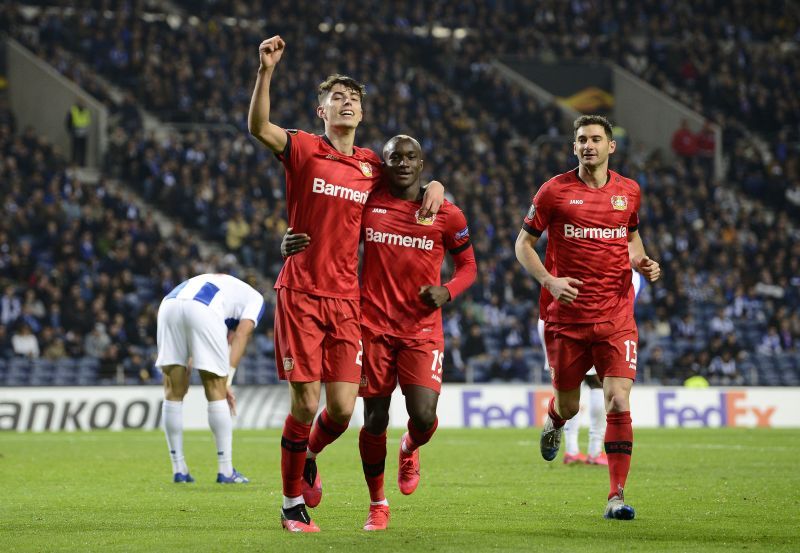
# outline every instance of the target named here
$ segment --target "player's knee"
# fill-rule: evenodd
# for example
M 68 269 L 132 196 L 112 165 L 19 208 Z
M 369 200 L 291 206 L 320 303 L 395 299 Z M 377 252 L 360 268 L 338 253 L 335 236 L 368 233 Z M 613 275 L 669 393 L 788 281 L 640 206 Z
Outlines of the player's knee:
M 299 421 L 310 423 L 314 418 L 318 409 L 318 401 L 314 401 L 309 399 L 310 400 L 302 400 L 294 401 L 291 407 L 292 416 Z
M 333 420 L 340 424 L 348 424 L 353 413 L 354 405 L 345 405 L 337 402 L 328 404 L 326 407 L 328 414 Z
M 558 414 L 561 418 L 566 419 L 570 419 L 576 415 L 579 411 L 580 407 L 579 401 L 559 401 L 557 407 Z
M 419 405 L 409 410 L 409 415 L 415 427 L 419 428 L 421 430 L 426 430 L 432 427 L 436 419 L 436 405 Z
M 612 413 L 630 411 L 629 399 L 625 393 L 620 392 L 618 393 L 613 393 L 608 396 L 606 401 L 607 405 L 607 412 Z
M 364 426 L 369 433 L 375 435 L 380 435 L 388 428 L 389 420 L 389 415 L 388 411 L 374 410 L 367 412 L 365 409 L 365 415 Z

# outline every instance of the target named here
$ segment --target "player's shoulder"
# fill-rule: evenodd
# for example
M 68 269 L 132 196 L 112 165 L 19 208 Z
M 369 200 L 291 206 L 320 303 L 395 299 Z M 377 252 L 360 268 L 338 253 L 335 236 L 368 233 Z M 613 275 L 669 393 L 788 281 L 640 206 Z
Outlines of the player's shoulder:
M 354 154 L 357 158 L 379 166 L 380 166 L 382 162 L 379 156 L 370 148 L 354 146 Z
M 624 188 L 637 193 L 640 191 L 640 186 L 637 181 L 631 178 L 622 175 L 612 170 L 609 170 L 610 180 L 616 184 Z
M 446 199 L 445 198 L 439 210 L 439 213 L 446 217 L 456 215 L 464 215 L 460 207 L 453 202 Z
M 555 191 L 571 185 L 577 184 L 579 181 L 575 169 L 567 172 L 556 175 L 547 180 L 540 188 L 540 190 Z

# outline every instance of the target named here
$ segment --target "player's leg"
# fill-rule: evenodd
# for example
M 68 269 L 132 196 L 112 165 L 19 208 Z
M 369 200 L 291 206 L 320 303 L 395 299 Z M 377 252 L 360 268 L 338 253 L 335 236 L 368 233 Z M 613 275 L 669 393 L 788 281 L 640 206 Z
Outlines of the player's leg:
M 385 495 L 384 486 L 384 480 L 387 438 L 386 433 L 389 421 L 389 411 L 391 396 L 386 397 L 372 397 L 364 398 L 364 424 L 359 435 L 359 448 L 365 480 L 369 489 L 370 499 L 369 513 L 363 528 L 368 531 L 383 530 L 387 528 L 390 516 L 389 505 Z
M 607 457 L 603 451 L 603 442 L 606 430 L 606 415 L 603 385 L 595 371 L 590 371 L 585 380 L 589 390 L 589 395 L 588 407 L 590 421 L 589 428 L 589 438 L 587 463 L 597 465 L 608 465 Z
M 601 324 L 603 328 L 592 348 L 598 373 L 603 380 L 607 423 L 605 435 L 605 449 L 608 460 L 610 489 L 605 514 L 606 518 L 629 520 L 635 517 L 635 510 L 624 502 L 624 489 L 629 471 L 633 444 L 633 436 L 629 397 L 631 388 L 636 374 L 638 333 L 632 315 L 628 318 Z
M 203 303 L 192 301 L 185 303 L 184 309 L 187 320 L 189 342 L 193 360 L 193 365 L 199 372 L 208 404 L 207 409 L 209 426 L 215 439 L 218 468 L 216 483 L 246 483 L 250 481 L 234 469 L 232 460 L 233 422 L 227 399 L 227 381 L 229 366 L 229 345 L 227 339 L 228 330 L 222 317 Z
M 630 467 L 633 442 L 632 422 L 630 413 L 629 396 L 633 381 L 627 378 L 615 377 L 605 377 L 604 382 L 604 391 L 606 400 L 607 418 L 607 427 L 605 435 L 605 449 L 608 461 L 610 486 L 609 501 L 605 514 L 606 518 L 631 519 L 635 516 L 633 508 L 624 503 L 624 489 Z
M 283 503 L 281 513 L 282 526 L 292 532 L 316 532 L 320 530 L 311 520 L 307 512 L 303 492 L 303 473 L 311 425 L 318 408 L 321 389 L 322 366 L 321 345 L 324 337 L 317 299 L 302 293 L 283 288 L 277 290 L 275 321 L 275 352 L 279 378 L 289 381 L 291 407 L 284 424 L 281 441 L 281 472 L 283 488 Z
M 548 416 L 545 422 L 540 439 L 540 451 L 544 460 L 551 461 L 557 456 L 561 441 L 563 427 L 566 421 L 578 413 L 580 405 L 580 385 L 592 364 L 591 353 L 584 336 L 587 330 L 587 325 L 566 325 L 545 323 L 545 339 L 554 390 L 554 396 L 548 407 Z
M 303 478 L 303 493 L 307 506 L 315 507 L 322 499 L 322 485 L 315 457 L 328 445 L 340 437 L 348 427 L 358 393 L 362 367 L 362 348 L 359 305 L 357 300 L 345 300 L 330 298 L 319 298 L 321 320 L 326 325 L 321 344 L 321 380 L 325 382 L 326 396 L 326 405 L 318 417 L 311 431 L 304 463 Z
M 436 390 L 418 385 L 407 385 L 402 387 L 405 395 L 407 411 L 409 415 L 407 426 L 408 430 L 401 439 L 399 455 L 398 484 L 402 493 L 406 495 L 413 493 L 419 484 L 420 476 L 420 469 L 419 448 L 429 442 L 438 427 L 438 419 L 436 412 L 439 394 Z
M 405 396 L 406 406 L 409 417 L 407 425 L 408 430 L 401 439 L 398 455 L 398 485 L 402 493 L 406 495 L 413 493 L 417 487 L 420 479 L 420 455 L 419 448 L 430 440 L 439 425 L 436 413 L 441 386 L 443 368 L 444 348 L 444 340 L 418 340 L 406 339 L 399 342 L 397 361 L 397 372 L 400 385 Z
M 166 365 L 161 367 L 164 376 L 163 380 L 165 391 L 165 399 L 162 405 L 162 418 L 173 470 L 173 481 L 177 483 L 194 482 L 194 478 L 190 474 L 185 460 L 183 448 L 183 416 L 182 412 L 183 400 L 188 391 L 190 370 L 181 365 Z
M 183 400 L 188 390 L 190 372 L 188 368 L 189 358 L 188 340 L 183 317 L 183 302 L 172 299 L 162 301 L 158 311 L 157 322 L 157 339 L 158 355 L 155 365 L 160 367 L 164 375 L 165 400 L 162 405 L 162 419 L 173 471 L 173 482 L 180 483 L 194 481 L 185 462 L 183 447 L 183 416 L 182 412 Z
M 227 376 L 221 376 L 201 369 L 200 374 L 208 403 L 208 422 L 215 439 L 218 465 L 217 483 L 228 483 L 233 484 L 248 483 L 249 479 L 237 471 L 233 466 L 232 456 L 233 430 L 233 421 L 227 399 Z

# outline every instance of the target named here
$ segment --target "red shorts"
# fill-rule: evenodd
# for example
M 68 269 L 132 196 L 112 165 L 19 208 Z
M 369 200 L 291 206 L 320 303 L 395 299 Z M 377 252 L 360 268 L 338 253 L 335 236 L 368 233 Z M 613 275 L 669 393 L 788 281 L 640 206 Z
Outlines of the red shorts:
M 592 366 L 596 367 L 598 376 L 602 379 L 607 376 L 628 378 L 634 381 L 636 373 L 638 332 L 633 316 L 597 323 L 571 324 L 545 322 L 544 336 L 554 389 L 566 391 L 579 388 L 587 372 Z
M 317 296 L 286 288 L 278 288 L 277 293 L 274 332 L 276 362 L 279 379 L 294 382 L 346 382 L 359 383 L 361 374 L 361 337 L 359 300 L 350 300 Z
M 399 380 L 402 389 L 407 385 L 416 385 L 426 387 L 440 394 L 442 377 L 442 364 L 444 353 L 444 340 L 400 338 L 381 333 L 362 325 L 362 332 L 364 343 L 364 357 L 363 376 L 359 393 L 360 397 L 390 397 Z

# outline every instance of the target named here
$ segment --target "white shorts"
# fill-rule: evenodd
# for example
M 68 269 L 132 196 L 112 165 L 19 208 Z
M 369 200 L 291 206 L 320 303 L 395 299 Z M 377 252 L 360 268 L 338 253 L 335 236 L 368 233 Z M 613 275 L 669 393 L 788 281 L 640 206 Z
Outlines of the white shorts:
M 157 337 L 158 355 L 155 365 L 159 367 L 170 365 L 188 366 L 189 359 L 193 360 L 191 367 L 225 377 L 229 374 L 229 347 L 227 339 L 228 330 L 223 319 L 205 304 L 189 299 L 164 299 L 159 307 L 157 323 Z
M 541 343 L 543 348 L 544 354 L 544 370 L 549 373 L 550 369 L 547 354 L 547 350 L 545 345 L 544 334 L 544 322 L 542 319 L 538 319 L 537 328 Z M 586 373 L 587 376 L 592 376 L 597 375 L 596 367 L 592 366 Z

